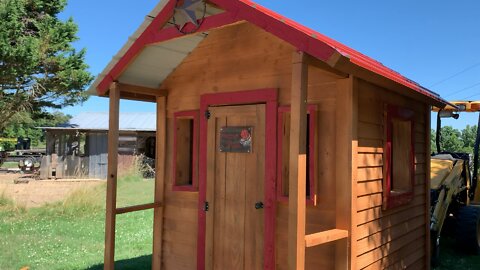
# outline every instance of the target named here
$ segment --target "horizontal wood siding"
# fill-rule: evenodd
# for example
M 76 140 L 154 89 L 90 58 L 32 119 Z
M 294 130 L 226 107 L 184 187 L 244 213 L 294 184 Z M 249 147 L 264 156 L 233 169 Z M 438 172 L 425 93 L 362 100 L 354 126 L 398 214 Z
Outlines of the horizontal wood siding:
M 289 105 L 291 84 L 292 52 L 296 49 L 270 34 L 248 23 L 243 23 L 209 32 L 208 36 L 177 68 L 165 81 L 161 88 L 168 90 L 167 107 L 168 122 L 167 131 L 167 166 L 165 196 L 165 208 L 163 242 L 163 264 L 166 269 L 195 269 L 196 256 L 198 196 L 197 192 L 172 192 L 173 124 L 172 117 L 175 112 L 199 109 L 201 95 L 209 93 L 252 90 L 270 88 L 276 88 L 279 92 L 279 105 Z M 307 234 L 335 228 L 335 193 L 334 171 L 335 141 L 335 106 L 336 76 L 318 68 L 309 67 L 308 103 L 318 105 L 317 127 L 320 133 L 318 144 L 317 193 L 317 206 L 307 205 Z M 276 269 L 285 269 L 287 265 L 287 240 L 288 206 L 285 202 L 278 202 L 276 224 Z M 307 249 L 306 258 L 307 269 L 333 269 L 334 246 L 330 244 Z
M 359 135 L 357 198 L 357 230 L 356 234 L 357 256 L 357 269 L 423 269 L 425 263 L 426 205 L 426 196 L 425 191 L 427 166 L 425 159 L 427 146 L 425 140 L 426 104 L 407 98 L 373 85 L 364 81 L 359 82 L 359 112 L 358 137 Z M 386 211 L 382 210 L 383 190 L 383 173 L 384 159 L 383 155 L 384 139 L 384 104 L 390 104 L 412 109 L 415 113 L 415 175 L 414 198 L 409 204 L 394 208 Z

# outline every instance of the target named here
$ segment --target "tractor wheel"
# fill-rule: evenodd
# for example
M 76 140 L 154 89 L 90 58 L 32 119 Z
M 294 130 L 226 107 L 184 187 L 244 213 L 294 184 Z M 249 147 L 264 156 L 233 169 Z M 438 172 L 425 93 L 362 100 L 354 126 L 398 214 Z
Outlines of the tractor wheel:
M 437 267 L 439 265 L 440 257 L 440 244 L 439 246 L 440 239 L 438 236 L 438 232 L 434 231 L 432 231 L 430 232 L 431 248 L 431 264 L 433 267 Z
M 459 208 L 457 215 L 457 223 L 455 235 L 456 235 L 456 241 L 458 248 L 470 254 L 480 254 L 480 207 L 470 206 L 465 206 Z

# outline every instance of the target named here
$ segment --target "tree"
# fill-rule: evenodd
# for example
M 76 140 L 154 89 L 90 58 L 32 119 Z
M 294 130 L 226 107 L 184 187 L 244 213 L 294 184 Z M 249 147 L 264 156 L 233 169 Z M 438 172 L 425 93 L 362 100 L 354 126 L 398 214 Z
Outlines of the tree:
M 477 126 L 471 126 L 467 125 L 466 128 L 461 131 L 457 130 L 450 126 L 446 126 L 442 127 L 441 138 L 441 150 L 448 152 L 460 152 L 473 154 L 473 150 L 476 138 L 477 130 Z M 431 143 L 432 151 L 436 151 L 436 132 L 433 128 L 431 131 Z
M 476 138 L 477 130 L 477 126 L 473 126 L 467 125 L 465 129 L 462 130 L 461 138 L 464 144 L 463 150 L 464 152 L 473 153 L 474 146 Z
M 28 112 L 19 112 L 11 118 L 6 128 L 0 133 L 0 137 L 14 139 L 19 137 L 30 138 L 32 146 L 39 147 L 45 145 L 45 134 L 39 127 L 54 127 L 67 122 L 71 117 L 70 115 L 66 115 L 60 112 L 55 112 L 42 116 L 44 117 L 35 116 Z M 13 150 L 16 144 L 12 142 L 0 142 L 0 146 L 8 150 Z
M 441 130 L 441 141 L 440 145 L 441 147 L 441 151 L 452 152 L 462 152 L 464 144 L 462 140 L 461 139 L 461 132 L 454 128 L 450 126 L 444 126 Z M 435 138 L 432 142 L 432 150 L 436 151 L 436 144 Z M 432 130 L 432 138 L 436 137 L 435 136 L 435 132 L 436 131 Z
M 2 116 L 0 120 L 0 133 L 4 130 L 14 116 L 22 116 L 21 112 L 28 112 L 33 120 L 44 118 L 49 115 L 49 108 L 58 109 L 85 101 L 87 97 L 85 90 L 93 78 L 87 70 L 88 66 L 84 63 L 85 49 L 76 52 L 71 43 L 77 40 L 77 27 L 72 18 L 64 22 L 58 19 L 58 14 L 66 7 L 66 0 L 0 0 L 0 112 Z

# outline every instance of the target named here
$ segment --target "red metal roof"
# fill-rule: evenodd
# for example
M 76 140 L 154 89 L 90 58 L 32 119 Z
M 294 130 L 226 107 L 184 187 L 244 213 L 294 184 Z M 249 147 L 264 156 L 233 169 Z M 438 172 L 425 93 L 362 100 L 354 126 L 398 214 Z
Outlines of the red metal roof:
M 447 104 L 440 96 L 425 88 L 395 71 L 385 66 L 381 63 L 357 51 L 324 35 L 270 10 L 250 0 L 210 0 L 210 2 L 217 5 L 232 15 L 235 19 L 248 21 L 286 41 L 295 46 L 298 50 L 303 51 L 323 61 L 327 61 L 337 52 L 349 59 L 351 63 L 366 69 L 389 79 L 407 87 L 440 103 Z M 131 53 L 126 53 L 118 63 L 114 66 L 97 87 L 97 91 L 101 94 L 105 93 L 110 82 L 114 80 L 119 76 L 118 71 L 123 70 L 126 66 L 136 55 Z M 172 15 L 175 0 L 169 0 L 165 7 L 158 15 L 152 23 L 156 27 L 148 27 L 146 31 L 156 31 L 152 28 L 158 28 L 160 22 L 167 22 Z M 137 48 L 146 46 L 148 42 L 140 38 L 131 46 Z M 152 33 L 143 32 L 142 36 L 151 34 Z M 142 50 L 134 50 L 139 54 Z

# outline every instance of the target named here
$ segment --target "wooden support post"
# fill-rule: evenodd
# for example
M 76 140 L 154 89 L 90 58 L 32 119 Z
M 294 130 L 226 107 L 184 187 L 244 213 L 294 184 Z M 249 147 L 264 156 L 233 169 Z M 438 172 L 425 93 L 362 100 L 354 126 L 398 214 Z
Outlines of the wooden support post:
M 289 164 L 290 168 L 289 177 L 289 207 L 288 230 L 288 264 L 290 270 L 300 270 L 305 268 L 305 246 L 306 192 L 306 133 L 307 117 L 306 106 L 308 82 L 308 66 L 305 60 L 306 56 L 303 52 L 295 52 L 293 55 L 292 86 L 291 93 L 291 118 L 290 141 L 290 159 Z
M 105 235 L 104 267 L 104 270 L 114 270 L 115 236 L 116 208 L 117 182 L 118 150 L 119 124 L 119 108 L 120 90 L 118 87 L 116 82 L 113 82 L 110 87 L 109 94 L 109 120 L 108 143 L 108 168 L 107 183 L 106 206 Z
M 354 77 L 337 80 L 336 131 L 336 228 L 348 231 L 350 237 L 336 242 L 335 265 L 336 270 L 356 269 L 356 256 L 355 246 L 356 232 L 355 234 L 357 210 L 356 212 L 357 188 L 357 158 L 358 148 L 357 129 L 358 121 L 357 117 L 358 111 L 358 106 L 357 91 Z
M 430 222 L 431 217 L 430 214 L 430 188 L 431 166 L 431 147 L 430 143 L 431 131 L 431 106 L 427 104 L 425 107 L 425 142 L 426 147 L 425 160 L 426 169 L 425 176 L 425 182 L 424 180 L 426 198 L 425 205 L 425 269 L 431 269 L 431 262 L 430 255 L 431 257 Z
M 164 195 L 165 177 L 165 164 L 166 142 L 166 97 L 157 97 L 157 118 L 156 141 L 156 166 L 155 189 L 155 193 L 154 197 L 155 203 L 160 205 L 154 209 L 153 247 L 152 262 L 152 269 L 157 270 L 161 269 L 162 259 L 162 242 L 163 220 L 164 203 L 163 199 Z

